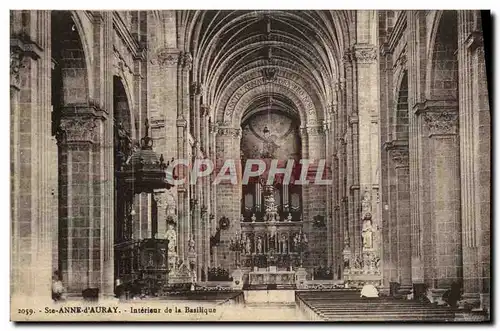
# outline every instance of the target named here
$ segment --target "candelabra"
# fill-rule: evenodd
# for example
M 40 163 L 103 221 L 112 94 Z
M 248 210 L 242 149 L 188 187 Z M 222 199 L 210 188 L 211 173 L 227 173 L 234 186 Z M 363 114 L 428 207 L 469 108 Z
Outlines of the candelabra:
M 305 233 L 302 232 L 302 229 L 301 229 L 296 238 L 296 243 L 298 247 L 300 258 L 300 266 L 302 269 L 303 263 L 303 255 L 306 250 L 307 250 L 308 244 L 308 240 L 305 234 Z
M 243 238 L 243 235 L 237 232 L 234 237 L 230 239 L 230 243 L 229 248 L 231 251 L 235 252 L 235 263 L 237 268 L 239 268 L 240 258 L 241 253 L 245 248 L 245 242 Z

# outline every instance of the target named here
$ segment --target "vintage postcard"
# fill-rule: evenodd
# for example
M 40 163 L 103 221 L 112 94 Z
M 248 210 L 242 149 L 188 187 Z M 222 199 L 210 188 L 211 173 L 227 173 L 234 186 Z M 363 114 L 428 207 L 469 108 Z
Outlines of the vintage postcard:
M 11 321 L 371 321 L 428 322 L 490 321 L 491 133 L 491 33 L 490 12 L 469 10 L 105 10 L 16 10 L 10 11 Z

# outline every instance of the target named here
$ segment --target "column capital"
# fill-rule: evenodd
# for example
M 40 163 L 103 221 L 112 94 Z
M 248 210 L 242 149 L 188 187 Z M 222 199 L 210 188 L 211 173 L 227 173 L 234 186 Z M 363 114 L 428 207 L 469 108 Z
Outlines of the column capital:
M 218 132 L 219 124 L 220 123 L 215 122 L 214 123 L 210 123 L 209 129 L 210 133 L 216 133 Z
M 181 117 L 182 118 L 178 118 L 176 122 L 176 126 L 179 128 L 183 128 L 187 127 L 187 122 L 185 118 Z
M 183 69 L 187 71 L 190 71 L 192 68 L 192 63 L 193 61 L 192 56 L 190 52 L 182 52 L 181 55 L 181 64 Z
M 301 132 L 303 130 L 305 130 L 306 133 L 311 136 L 317 135 L 321 135 L 325 133 L 325 126 L 322 124 L 318 124 L 320 125 L 308 126 L 301 128 Z
M 346 64 L 350 65 L 352 62 L 353 58 L 353 54 L 351 50 L 350 49 L 346 49 L 348 50 L 345 50 L 343 57 L 342 55 L 342 60 L 344 64 Z
M 409 151 L 407 148 L 403 148 L 399 147 L 401 148 L 396 148 L 391 150 L 390 153 L 393 161 L 395 165 L 395 168 L 402 168 L 409 167 Z
M 390 153 L 390 155 L 394 163 L 396 168 L 409 167 L 409 152 L 408 141 L 398 140 L 395 140 L 384 143 L 383 148 Z
M 163 48 L 158 51 L 157 57 L 158 59 L 158 63 L 167 67 L 174 67 L 178 64 L 180 55 L 180 51 L 178 49 L 172 48 Z
M 18 89 L 20 88 L 20 72 L 22 59 L 22 55 L 20 51 L 15 50 L 11 49 L 10 58 L 10 85 Z
M 458 122 L 459 124 L 458 115 L 458 111 L 453 111 L 446 110 L 444 111 L 437 111 L 427 112 L 423 113 L 423 121 L 427 126 L 429 130 L 429 137 L 437 135 L 456 135 L 458 131 Z
M 354 46 L 354 54 L 355 58 L 358 63 L 375 63 L 377 59 L 377 52 L 378 54 L 377 48 L 373 45 L 369 44 L 365 45 L 359 45 L 359 44 Z
M 31 40 L 27 37 L 19 38 L 10 38 L 10 85 L 18 89 L 20 88 L 20 70 L 23 66 L 22 61 L 24 57 L 28 57 L 36 60 L 40 58 L 42 54 L 43 50 L 38 44 Z
M 99 129 L 95 129 L 99 126 L 99 120 L 97 117 L 89 116 L 73 116 L 69 117 L 64 117 L 60 119 L 60 123 L 56 135 L 57 140 L 58 144 L 77 143 L 95 143 L 98 138 Z

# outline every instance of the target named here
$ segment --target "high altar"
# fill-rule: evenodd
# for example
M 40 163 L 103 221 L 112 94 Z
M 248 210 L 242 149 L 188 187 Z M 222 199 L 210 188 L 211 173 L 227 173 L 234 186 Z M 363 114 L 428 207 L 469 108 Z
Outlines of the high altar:
M 293 286 L 296 282 L 296 270 L 301 267 L 303 254 L 307 243 L 307 237 L 302 231 L 302 221 L 299 214 L 292 212 L 292 208 L 285 210 L 279 211 L 276 205 L 277 188 L 271 185 L 259 185 L 258 189 L 262 189 L 263 213 L 249 213 L 242 215 L 241 234 L 237 234 L 237 239 L 232 241 L 231 245 L 240 257 L 243 270 L 248 273 L 247 284 L 253 287 L 258 287 L 264 285 L 276 285 L 277 288 Z

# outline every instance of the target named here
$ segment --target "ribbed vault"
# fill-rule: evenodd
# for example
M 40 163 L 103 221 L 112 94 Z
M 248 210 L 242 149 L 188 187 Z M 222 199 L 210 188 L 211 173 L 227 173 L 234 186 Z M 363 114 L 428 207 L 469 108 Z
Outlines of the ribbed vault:
M 294 99 L 290 94 L 303 101 L 309 98 L 314 108 L 314 114 L 308 112 L 309 123 L 322 120 L 327 107 L 334 99 L 334 87 L 341 75 L 341 59 L 345 49 L 350 46 L 350 38 L 347 26 L 353 19 L 350 12 L 346 11 L 183 11 L 178 14 L 178 18 L 186 28 L 185 33 L 180 36 L 193 58 L 192 80 L 203 84 L 203 102 L 212 105 L 214 118 L 225 123 L 234 125 L 241 120 L 242 113 L 228 111 L 249 92 L 255 100 L 264 96 L 255 95 L 254 87 L 244 90 L 245 94 L 238 95 L 238 91 L 250 80 L 265 76 L 263 69 L 275 68 L 272 79 L 261 79 L 264 84 L 275 84 L 275 91 L 284 90 L 277 85 L 287 84 L 284 88 L 292 91 L 289 93 L 268 92 L 262 87 L 260 93 L 272 96 L 274 100 Z M 301 108 L 298 104 L 294 108 Z

